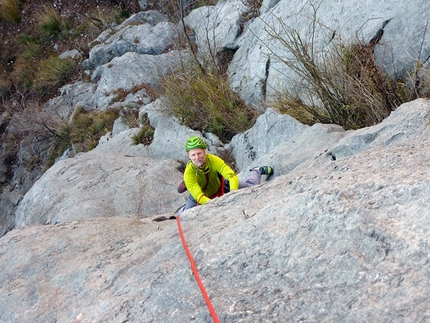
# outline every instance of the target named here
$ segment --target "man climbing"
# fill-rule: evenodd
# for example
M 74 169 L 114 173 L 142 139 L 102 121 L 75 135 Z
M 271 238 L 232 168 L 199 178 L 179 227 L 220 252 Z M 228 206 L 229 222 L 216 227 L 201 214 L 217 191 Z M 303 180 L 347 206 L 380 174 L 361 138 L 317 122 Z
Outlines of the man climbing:
M 238 177 L 234 171 L 219 157 L 212 154 L 206 153 L 207 146 L 201 138 L 195 136 L 188 139 L 185 146 L 190 161 L 188 162 L 184 172 L 184 181 L 178 186 L 178 192 L 189 191 L 190 195 L 185 205 L 177 211 L 177 215 L 181 214 L 186 210 L 191 208 L 199 204 L 206 204 L 210 199 L 221 196 L 226 192 L 224 182 L 229 183 L 229 190 L 234 190 L 260 184 L 261 180 L 261 175 L 266 175 L 270 176 L 274 174 L 273 167 L 269 166 L 256 167 L 250 170 L 250 173 L 246 181 L 239 181 Z

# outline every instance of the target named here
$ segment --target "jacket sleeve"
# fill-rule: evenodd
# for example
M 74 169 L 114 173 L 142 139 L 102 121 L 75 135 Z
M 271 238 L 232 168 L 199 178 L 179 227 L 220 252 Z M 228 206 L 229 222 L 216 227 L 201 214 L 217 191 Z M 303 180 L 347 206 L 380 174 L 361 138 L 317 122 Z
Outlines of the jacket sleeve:
M 184 176 L 184 181 L 186 185 L 187 189 L 192 196 L 197 202 L 199 204 L 205 204 L 210 200 L 204 193 L 201 186 L 205 181 L 204 175 L 200 174 L 200 172 L 196 172 L 190 161 L 185 169 Z M 198 183 L 200 179 L 201 183 Z
M 234 171 L 220 158 L 216 156 L 214 161 L 216 166 L 217 171 L 224 177 L 224 179 L 228 180 L 230 184 L 230 190 L 237 190 L 239 186 L 239 181 L 238 177 Z

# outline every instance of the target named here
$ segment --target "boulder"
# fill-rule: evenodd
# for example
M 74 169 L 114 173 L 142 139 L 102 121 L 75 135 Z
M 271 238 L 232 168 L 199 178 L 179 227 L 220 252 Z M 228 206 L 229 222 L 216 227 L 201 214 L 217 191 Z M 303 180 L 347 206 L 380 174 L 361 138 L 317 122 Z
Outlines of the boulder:
M 82 58 L 82 53 L 75 49 L 71 50 L 68 50 L 59 55 L 59 57 L 63 59 L 68 58 L 78 59 Z
M 155 11 L 149 11 L 136 14 L 131 17 L 118 26 L 113 29 L 108 29 L 99 36 L 96 40 L 99 44 L 92 47 L 88 59 L 84 61 L 82 65 L 86 69 L 91 70 L 98 66 L 105 64 L 115 57 L 119 57 L 128 52 L 133 52 L 141 54 L 147 54 L 156 55 L 160 54 L 168 47 L 174 46 L 174 41 L 177 35 L 177 31 L 175 25 L 167 20 L 162 14 Z
M 241 34 L 241 15 L 247 11 L 247 7 L 243 1 L 221 1 L 215 6 L 206 6 L 195 9 L 184 19 L 185 24 L 192 29 L 195 37 L 195 42 L 201 54 L 205 56 L 211 55 L 213 56 L 217 53 L 225 49 L 237 50 L 236 38 Z
M 97 98 L 97 105 L 98 109 L 105 109 L 116 102 L 118 95 L 115 90 L 122 90 L 131 91 L 134 87 L 138 87 L 144 85 L 154 88 L 160 84 L 162 78 L 178 68 L 181 61 L 187 57 L 186 53 L 182 51 L 172 50 L 170 52 L 158 55 L 139 54 L 132 52 L 128 52 L 121 56 L 113 59 L 110 63 L 97 67 L 91 77 L 92 81 L 98 85 L 93 95 Z M 128 97 L 128 101 L 138 101 L 137 95 L 150 96 L 151 93 L 141 92 L 135 96 Z

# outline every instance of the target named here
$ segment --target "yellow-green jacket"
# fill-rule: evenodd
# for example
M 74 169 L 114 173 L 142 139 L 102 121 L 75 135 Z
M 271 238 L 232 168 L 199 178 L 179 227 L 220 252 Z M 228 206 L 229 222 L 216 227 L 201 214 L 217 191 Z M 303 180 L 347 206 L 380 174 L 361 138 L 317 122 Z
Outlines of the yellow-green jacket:
M 210 199 L 210 197 L 217 193 L 220 188 L 221 184 L 220 178 L 218 177 L 218 173 L 222 175 L 230 184 L 230 190 L 237 190 L 239 185 L 239 179 L 233 170 L 220 158 L 211 154 L 206 154 L 206 164 L 204 170 L 199 168 L 189 161 L 184 172 L 184 182 L 189 192 L 197 202 L 199 204 L 206 204 Z M 210 181 L 207 183 L 207 179 Z

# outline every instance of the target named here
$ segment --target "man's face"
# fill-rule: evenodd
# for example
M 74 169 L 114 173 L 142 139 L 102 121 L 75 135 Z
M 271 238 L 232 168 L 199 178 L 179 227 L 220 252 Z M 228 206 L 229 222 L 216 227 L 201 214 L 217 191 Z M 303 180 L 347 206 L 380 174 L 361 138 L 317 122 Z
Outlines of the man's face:
M 193 149 L 188 152 L 189 158 L 193 163 L 195 165 L 198 167 L 201 167 L 205 165 L 206 159 L 205 154 L 206 156 L 205 150 L 201 148 L 197 148 Z

